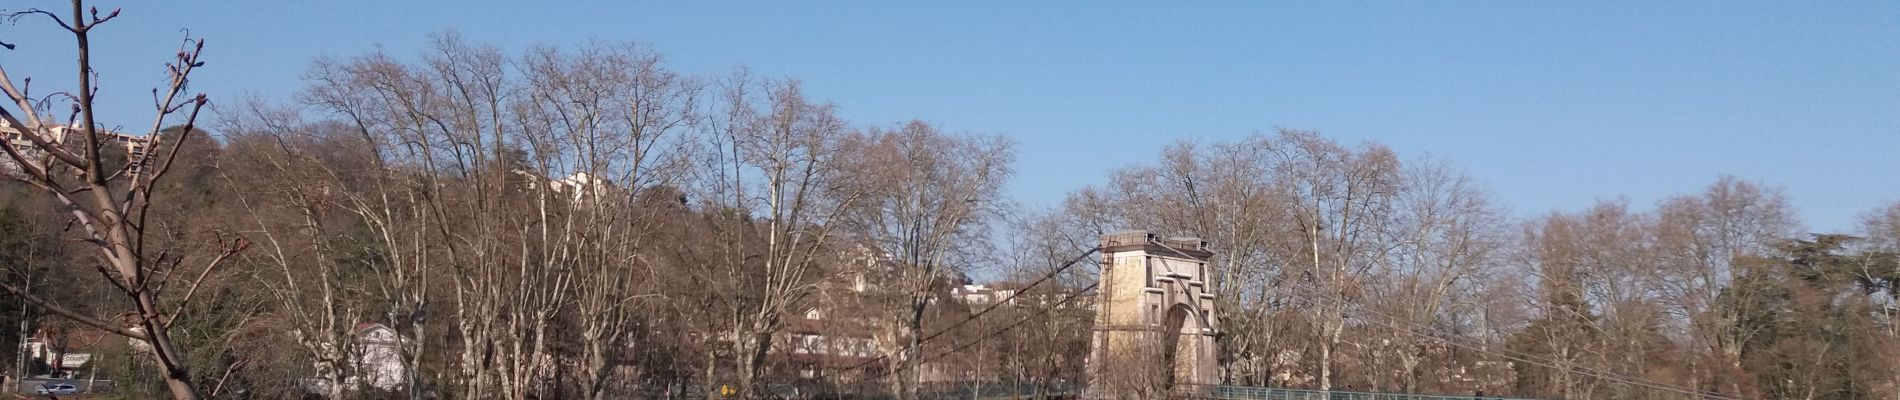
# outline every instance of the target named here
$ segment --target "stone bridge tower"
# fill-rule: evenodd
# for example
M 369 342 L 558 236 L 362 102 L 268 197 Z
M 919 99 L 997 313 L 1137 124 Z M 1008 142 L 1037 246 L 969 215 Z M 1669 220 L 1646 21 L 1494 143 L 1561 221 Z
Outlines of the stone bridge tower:
M 1096 301 L 1097 313 L 1088 364 L 1089 384 L 1085 398 L 1156 398 L 1161 392 L 1191 390 L 1219 383 L 1214 303 L 1208 280 L 1211 272 L 1209 245 L 1197 238 L 1163 238 L 1145 231 L 1123 231 L 1102 236 L 1102 266 Z

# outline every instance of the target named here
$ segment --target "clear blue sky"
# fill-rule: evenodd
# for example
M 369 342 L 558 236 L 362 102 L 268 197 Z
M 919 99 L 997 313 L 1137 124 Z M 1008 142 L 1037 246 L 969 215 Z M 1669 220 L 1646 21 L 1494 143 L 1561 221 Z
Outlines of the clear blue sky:
M 1225 140 L 1278 127 L 1317 129 L 1342 142 L 1382 141 L 1409 157 L 1429 154 L 1449 159 L 1486 184 L 1520 216 L 1579 209 L 1596 200 L 1625 196 L 1641 207 L 1673 194 L 1691 193 L 1726 172 L 1787 189 L 1812 230 L 1849 230 L 1856 216 L 1900 195 L 1900 2 L 1430 2 L 1221 3 L 983 2 L 886 3 L 755 2 L 354 2 L 202 1 L 179 5 L 132 1 L 121 20 L 96 33 L 111 115 L 147 118 L 145 89 L 157 84 L 182 27 L 210 40 L 197 88 L 228 104 L 250 92 L 280 99 L 303 86 L 299 78 L 315 55 L 351 56 L 382 46 L 397 54 L 415 54 L 434 32 L 455 28 L 473 41 L 513 48 L 534 44 L 575 44 L 591 39 L 643 41 L 669 56 L 672 67 L 689 73 L 722 74 L 743 63 L 761 75 L 800 78 L 814 96 L 834 101 L 858 124 L 887 124 L 919 117 L 954 131 L 1009 135 L 1019 140 L 1021 162 L 1010 194 L 1028 205 L 1055 206 L 1070 189 L 1102 181 L 1111 168 L 1152 161 L 1161 146 L 1179 139 Z M 70 76 L 69 39 L 53 36 L 47 24 L 31 20 L 0 26 L 0 39 L 22 46 L 0 58 L 16 74 Z M 8 1 L 4 7 L 61 7 L 60 2 Z

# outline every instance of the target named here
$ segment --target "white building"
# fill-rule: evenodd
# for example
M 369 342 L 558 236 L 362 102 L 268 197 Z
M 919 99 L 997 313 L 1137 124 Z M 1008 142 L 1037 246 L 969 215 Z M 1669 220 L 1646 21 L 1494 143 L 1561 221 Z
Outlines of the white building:
M 402 356 L 407 340 L 394 330 L 382 324 L 367 323 L 356 326 L 356 341 L 352 355 L 356 362 L 357 376 L 350 377 L 353 381 L 349 383 L 351 387 L 366 385 L 385 390 L 395 390 L 407 385 L 407 369 Z
M 96 372 L 93 362 L 97 355 L 109 351 L 112 346 L 125 342 L 123 338 L 106 332 L 88 329 L 54 332 L 42 328 L 26 340 L 25 345 L 26 357 L 43 365 L 47 368 L 43 376 L 58 378 L 76 378 L 87 372 Z
M 960 301 L 966 304 L 984 306 L 1000 302 L 1013 296 L 1017 290 L 1009 288 L 997 287 L 992 287 L 984 285 L 964 285 L 952 289 L 952 295 Z
M 133 136 L 107 131 L 101 134 L 102 145 L 121 145 L 126 151 L 128 163 L 144 159 L 150 151 L 155 141 L 147 136 Z M 0 138 L 3 138 L 29 160 L 35 162 L 47 154 L 28 138 L 23 130 L 0 119 Z M 84 140 L 82 130 L 69 126 L 53 126 L 46 130 L 52 144 L 73 149 L 80 154 Z M 10 171 L 18 168 L 10 157 L 0 154 L 0 166 Z
M 347 356 L 355 373 L 344 378 L 344 390 L 359 390 L 367 387 L 385 390 L 399 390 L 408 384 L 408 371 L 403 359 L 404 347 L 410 342 L 393 329 L 378 323 L 360 323 L 354 329 L 355 338 Z M 312 393 L 326 393 L 332 388 L 326 378 L 313 377 L 300 380 L 303 389 Z M 325 344 L 326 351 L 331 347 Z
M 599 177 L 582 172 L 571 174 L 563 178 L 553 179 L 528 170 L 516 169 L 511 172 L 528 179 L 528 189 L 539 189 L 540 185 L 545 183 L 551 192 L 569 195 L 569 200 L 577 202 L 588 198 L 598 199 L 611 194 L 616 187 L 611 180 Z

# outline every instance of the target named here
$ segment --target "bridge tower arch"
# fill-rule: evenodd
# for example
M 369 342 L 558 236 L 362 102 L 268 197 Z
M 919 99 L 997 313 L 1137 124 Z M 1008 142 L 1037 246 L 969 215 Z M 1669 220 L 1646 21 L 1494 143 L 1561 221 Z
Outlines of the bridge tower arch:
M 1107 234 L 1101 238 L 1102 266 L 1096 301 L 1097 314 L 1088 362 L 1088 387 L 1084 397 L 1100 399 L 1123 398 L 1155 398 L 1161 393 L 1202 387 L 1219 383 L 1216 313 L 1209 279 L 1213 269 L 1208 243 L 1192 237 L 1164 238 L 1148 232 L 1136 230 Z

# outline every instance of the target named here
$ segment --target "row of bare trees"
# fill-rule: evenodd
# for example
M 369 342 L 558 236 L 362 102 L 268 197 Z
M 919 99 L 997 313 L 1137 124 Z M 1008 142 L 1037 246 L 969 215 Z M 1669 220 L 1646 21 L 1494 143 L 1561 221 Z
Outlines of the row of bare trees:
M 222 127 L 236 164 L 248 167 L 224 174 L 257 220 L 249 234 L 270 238 L 271 264 L 291 332 L 320 332 L 296 338 L 328 382 L 349 381 L 351 337 L 361 321 L 381 322 L 418 342 L 404 354 L 410 393 L 443 391 L 417 386 L 426 382 L 458 389 L 457 398 L 527 398 L 569 393 L 601 398 L 654 385 L 659 376 L 687 377 L 756 397 L 776 358 L 772 345 L 788 319 L 810 308 L 818 287 L 864 261 L 893 270 L 905 285 L 890 286 L 912 300 L 885 310 L 910 322 L 883 326 L 896 338 L 916 338 L 927 299 L 959 264 L 997 207 L 1000 182 L 1009 174 L 1009 144 L 993 139 L 946 134 L 920 121 L 889 130 L 857 127 L 837 116 L 834 106 L 807 98 L 796 81 L 754 79 L 743 74 L 716 81 L 665 70 L 658 54 L 634 45 L 597 43 L 575 49 L 535 48 L 513 58 L 493 48 L 465 44 L 451 34 L 418 64 L 381 54 L 317 62 L 299 106 L 246 105 Z M 892 356 L 893 364 L 919 352 L 914 345 Z M 327 396 L 346 397 L 344 385 L 328 385 Z
M 6 135 L 0 247 L 11 339 L 22 339 L 47 316 L 128 338 L 112 374 L 128 395 L 182 398 L 612 398 L 690 393 L 765 398 L 777 384 L 840 385 L 915 399 L 936 379 L 1038 389 L 1080 383 L 1092 315 L 1079 295 L 1094 284 L 1089 268 L 1055 269 L 1106 233 L 1130 227 L 1199 236 L 1213 243 L 1223 379 L 1227 384 L 1424 393 L 1468 392 L 1559 398 L 1900 398 L 1900 204 L 1870 212 L 1856 233 L 1807 235 L 1781 190 L 1725 176 L 1701 191 L 1648 206 L 1607 200 L 1585 210 L 1515 219 L 1477 183 L 1441 159 L 1405 159 L 1379 144 L 1343 145 L 1313 132 L 1289 130 L 1212 143 L 1185 141 L 1156 153 L 1156 161 L 1112 171 L 1107 183 L 1075 191 L 1061 208 L 1039 213 L 1012 212 L 1001 191 L 1015 155 L 1006 139 L 945 133 L 924 121 L 868 127 L 842 118 L 835 105 L 807 96 L 796 80 L 686 74 L 667 68 L 661 55 L 639 45 L 601 42 L 509 52 L 443 35 L 420 57 L 377 53 L 312 62 L 305 89 L 282 102 L 223 102 L 207 132 L 197 115 L 210 101 L 189 91 L 204 40 L 186 39 L 152 105 L 156 119 L 139 132 L 157 144 L 132 154 L 95 114 L 98 72 L 89 64 L 91 30 L 116 18 L 75 3 L 70 13 L 25 10 L 10 15 L 47 21 L 72 35 L 79 55 L 73 87 L 0 74 Z M 865 328 L 876 354 L 845 366 L 792 358 L 790 324 L 813 320 Z M 960 303 L 946 293 L 978 270 L 1025 282 L 1065 270 L 1006 309 Z
M 13 87 L 17 77 L 7 77 L 6 123 L 24 135 L 4 141 L 10 164 L 7 208 L 40 213 L 21 221 L 41 231 L 55 231 L 61 214 L 79 220 L 69 232 L 100 250 L 99 258 L 68 257 L 57 276 L 80 286 L 112 284 L 122 299 L 7 285 L 26 305 L 136 340 L 122 389 L 141 394 L 140 376 L 162 376 L 164 391 L 174 398 L 220 397 L 615 398 L 648 391 L 684 392 L 689 385 L 756 398 L 785 361 L 772 346 L 790 319 L 812 309 L 819 288 L 855 267 L 876 269 L 893 301 L 872 303 L 880 336 L 910 344 L 894 347 L 879 370 L 917 370 L 925 312 L 981 253 L 1013 156 L 1007 140 L 945 133 L 924 122 L 868 128 L 840 118 L 833 105 L 806 97 L 797 81 L 734 76 L 712 79 L 675 72 L 654 51 L 632 44 L 598 42 L 572 48 L 539 47 L 513 54 L 443 35 L 417 60 L 380 53 L 315 61 L 293 103 L 233 102 L 220 106 L 212 142 L 195 123 L 206 98 L 186 94 L 203 40 L 187 40 L 158 109 L 184 121 L 153 123 L 154 154 L 113 163 L 110 124 L 93 120 L 92 68 L 86 62 L 88 29 L 117 15 L 91 15 L 75 1 L 72 18 L 32 9 L 17 15 L 49 18 L 78 38 L 81 60 L 76 95 L 39 98 Z M 917 373 L 891 374 L 892 386 L 915 392 Z M 394 333 L 396 344 L 376 343 L 380 328 Z M 152 201 L 182 194 L 204 201 Z M 168 178 L 175 164 L 192 175 Z M 83 273 L 95 264 L 107 280 Z
M 1198 235 L 1217 244 L 1225 371 L 1231 384 L 1422 393 L 1471 392 L 1557 398 L 1900 398 L 1894 351 L 1896 253 L 1894 208 L 1869 213 L 1861 229 L 1848 234 L 1806 235 L 1782 191 L 1726 176 L 1699 192 L 1668 198 L 1646 210 L 1625 200 L 1602 201 L 1586 210 L 1515 220 L 1469 177 L 1433 158 L 1404 162 L 1380 145 L 1344 146 L 1311 132 L 1285 130 L 1216 144 L 1182 142 L 1159 153 L 1159 162 L 1116 170 L 1108 183 L 1074 192 L 1058 216 L 1098 231 L 1129 225 Z

